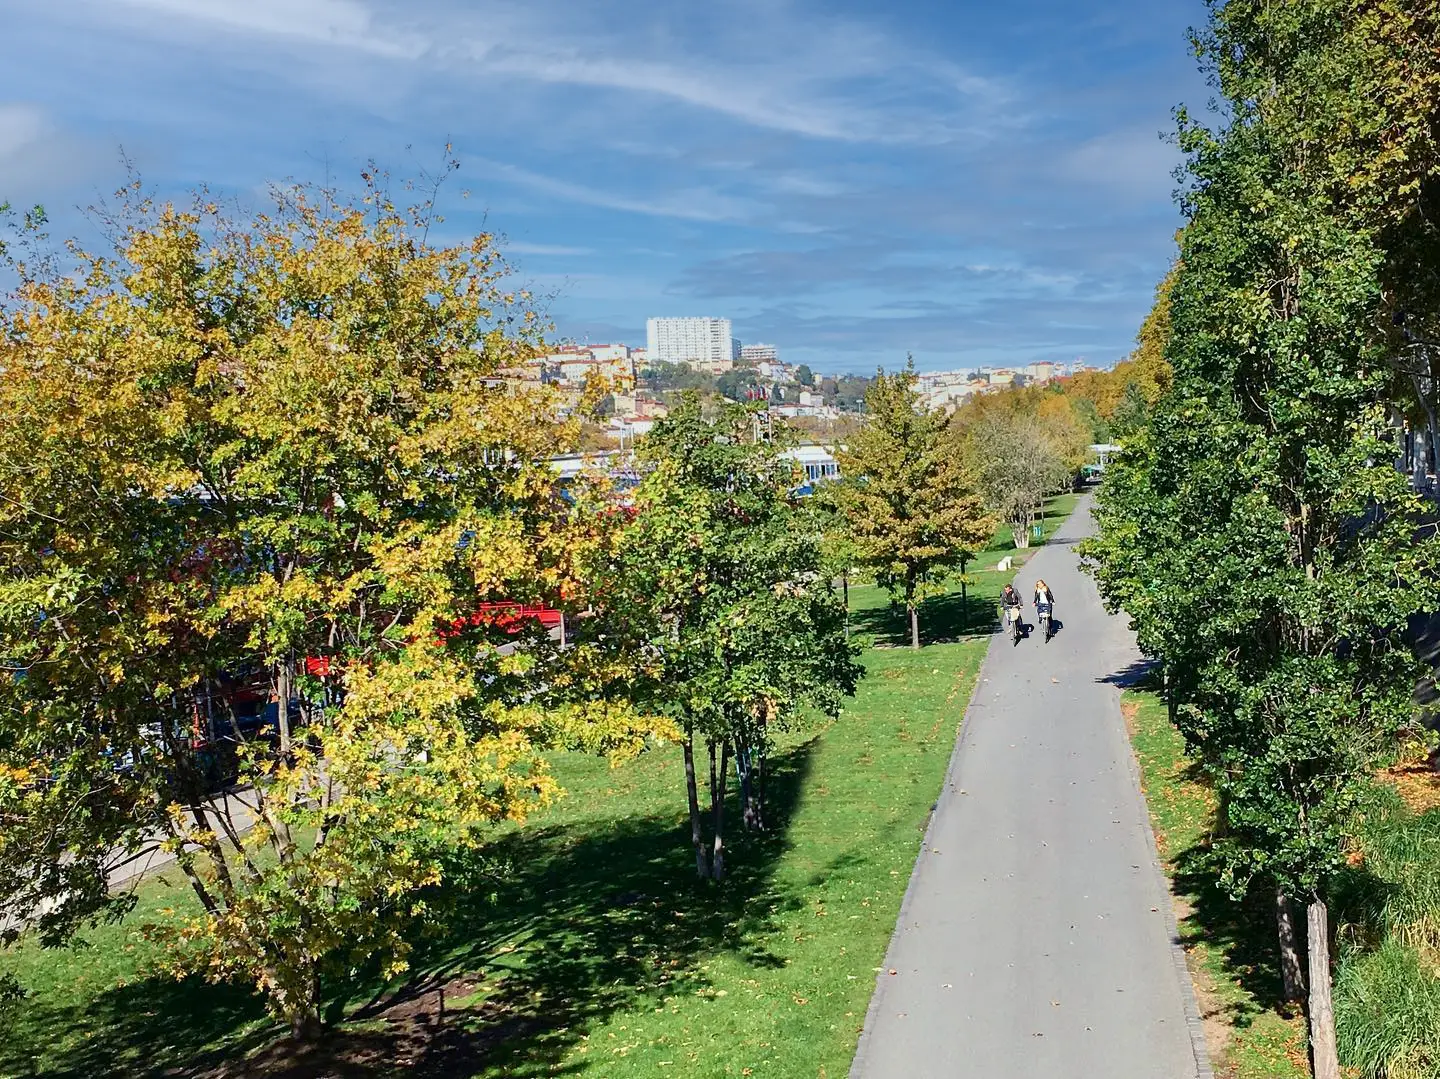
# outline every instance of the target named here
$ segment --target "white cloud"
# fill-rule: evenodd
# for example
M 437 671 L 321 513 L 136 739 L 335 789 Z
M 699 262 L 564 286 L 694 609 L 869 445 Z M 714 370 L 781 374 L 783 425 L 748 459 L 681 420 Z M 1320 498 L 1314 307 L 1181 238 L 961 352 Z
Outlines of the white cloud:
M 654 197 L 638 198 L 624 196 L 544 175 L 504 163 L 485 159 L 467 158 L 467 167 L 472 171 L 565 201 L 643 215 L 706 222 L 732 221 L 749 218 L 758 208 L 748 201 L 705 188 L 665 193 Z
M 426 50 L 426 42 L 416 35 L 378 27 L 370 11 L 357 0 L 119 0 L 123 4 L 155 11 L 171 17 L 214 23 L 233 29 L 257 34 L 293 38 L 351 48 L 378 55 L 400 58 L 418 58 Z
M 104 156 L 100 148 L 59 130 L 45 111 L 30 103 L 0 102 L 0 203 L 50 199 L 58 189 L 73 189 L 90 181 L 99 174 Z
M 382 16 L 359 0 L 110 0 L 110 14 L 121 8 L 164 14 L 170 22 L 203 22 L 251 34 L 334 46 L 380 57 L 442 66 L 465 76 L 620 91 L 675 102 L 766 129 L 828 140 L 883 143 L 939 143 L 998 124 L 995 104 L 1005 96 L 997 84 L 938 57 L 929 57 L 854 22 L 788 10 L 787 4 L 732 13 L 734 41 L 707 44 L 712 54 L 666 35 L 663 49 L 645 48 L 646 26 L 578 22 L 592 12 L 563 5 L 484 0 L 461 11 L 440 12 L 419 3 L 407 6 L 402 22 Z
M 569 256 L 578 257 L 591 255 L 595 253 L 594 248 L 539 243 L 520 241 L 505 241 L 502 245 L 506 253 L 525 255 L 560 256 Z
M 33 105 L 0 103 L 0 163 L 11 160 L 39 141 L 46 132 L 46 124 L 43 112 Z
M 1173 186 L 1171 174 L 1181 160 L 1181 154 L 1175 146 L 1162 140 L 1158 132 L 1152 129 L 1129 129 L 1109 133 L 1090 139 L 1065 156 L 1064 162 L 1066 174 L 1085 182 L 1117 188 L 1130 192 L 1155 191 Z

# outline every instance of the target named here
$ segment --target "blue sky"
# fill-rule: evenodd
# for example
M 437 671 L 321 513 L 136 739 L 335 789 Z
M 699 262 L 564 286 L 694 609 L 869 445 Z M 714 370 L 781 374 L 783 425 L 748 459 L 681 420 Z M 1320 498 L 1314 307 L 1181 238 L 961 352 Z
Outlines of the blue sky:
M 547 296 L 557 334 L 577 340 L 642 342 L 649 315 L 727 315 L 743 340 L 778 344 L 786 358 L 832 371 L 894 367 L 911 351 L 922 369 L 1077 359 L 1108 365 L 1126 352 L 1173 252 L 1175 149 L 1159 140 L 1177 103 L 1203 107 L 1209 93 L 1188 50 L 1186 29 L 1205 17 L 1200 0 L 858 2 L 854 0 L 627 0 L 0 0 L 0 200 L 46 203 L 63 231 L 84 229 L 76 209 L 121 183 L 120 147 L 162 194 L 203 182 L 257 201 L 267 180 L 349 178 L 371 156 L 400 176 L 436 167 L 448 138 L 463 166 L 445 195 L 448 231 L 503 233 L 520 278 Z

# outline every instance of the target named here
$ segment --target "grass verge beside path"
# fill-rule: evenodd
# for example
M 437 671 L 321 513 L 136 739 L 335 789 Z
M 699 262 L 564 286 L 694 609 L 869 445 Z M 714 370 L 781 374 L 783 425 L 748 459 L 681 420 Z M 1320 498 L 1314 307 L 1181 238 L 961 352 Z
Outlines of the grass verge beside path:
M 874 982 L 987 642 L 978 640 L 921 651 L 873 651 L 865 658 L 870 674 L 841 720 L 779 746 L 770 782 L 774 831 L 738 839 L 730 854 L 731 878 L 721 889 L 699 888 L 691 878 L 679 752 L 657 752 L 617 771 L 586 757 L 562 757 L 556 767 L 570 797 L 523 831 L 497 839 L 447 893 L 446 933 L 417 955 L 417 980 L 376 1001 L 343 1001 L 349 1019 L 322 1049 L 324 1061 L 361 1068 L 352 1074 L 513 1077 L 561 1074 L 602 1077 L 769 1075 L 783 1078 L 846 1075 Z M 262 1060 L 242 1061 L 244 1053 L 270 1040 L 274 1031 L 249 993 L 191 982 L 180 985 L 146 972 L 156 955 L 132 920 L 92 931 L 76 947 L 47 953 L 28 943 L 0 960 L 30 991 L 12 1028 L 0 1034 L 0 1075 L 150 1075 L 203 1072 L 292 1074 L 276 1064 L 277 1046 Z M 142 911 L 188 902 L 186 894 L 163 874 L 142 886 Z
M 1279 1009 L 1279 974 L 1274 961 L 1273 923 L 1262 911 L 1236 904 L 1220 893 L 1205 865 L 1216 804 L 1208 787 L 1198 780 L 1184 752 L 1183 738 L 1169 721 L 1166 705 L 1154 692 L 1126 692 L 1123 704 L 1161 857 L 1175 897 L 1177 923 L 1205 1021 L 1206 1037 L 1217 1075 L 1227 1079 L 1304 1079 L 1309 1075 L 1306 1037 L 1302 1018 L 1283 1016 Z

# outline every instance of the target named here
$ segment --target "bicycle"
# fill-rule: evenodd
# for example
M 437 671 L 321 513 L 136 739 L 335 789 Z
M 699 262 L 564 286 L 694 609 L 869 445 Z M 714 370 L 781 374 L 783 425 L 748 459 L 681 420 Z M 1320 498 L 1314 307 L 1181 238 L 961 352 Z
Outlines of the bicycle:
M 1008 627 L 1012 642 L 1012 646 L 1017 645 L 1023 637 L 1022 616 L 1022 611 L 1019 606 L 1007 607 L 1002 606 L 1002 623 Z
M 1042 633 L 1044 642 L 1048 644 L 1053 634 L 1052 609 L 1049 604 L 1038 604 L 1037 609 L 1037 620 L 1038 626 Z

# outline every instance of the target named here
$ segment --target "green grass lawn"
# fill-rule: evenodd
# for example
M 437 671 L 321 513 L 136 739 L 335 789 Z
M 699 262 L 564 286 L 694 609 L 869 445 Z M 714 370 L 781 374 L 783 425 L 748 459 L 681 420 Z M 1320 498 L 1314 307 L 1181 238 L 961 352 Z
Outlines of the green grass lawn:
M 1161 856 L 1179 902 L 1179 930 L 1206 1017 L 1213 1055 L 1218 1039 L 1226 1042 L 1214 1062 L 1217 1074 L 1229 1079 L 1300 1079 L 1309 1075 L 1303 1019 L 1282 1014 L 1273 921 L 1261 904 L 1236 904 L 1219 892 L 1205 859 L 1216 806 L 1209 788 L 1198 780 L 1184 752 L 1183 739 L 1168 719 L 1166 706 L 1154 692 L 1128 692 L 1124 703 Z
M 418 1074 L 494 1076 L 619 1076 L 704 1075 L 843 1076 L 849 1065 L 874 981 L 987 642 L 978 640 L 922 650 L 871 651 L 860 694 L 839 721 L 782 740 L 768 789 L 776 828 L 758 837 L 736 837 L 726 885 L 706 888 L 693 882 L 678 751 L 657 752 L 616 771 L 593 759 L 567 755 L 555 762 L 570 796 L 524 830 L 500 836 L 473 865 L 458 867 L 442 936 L 426 943 L 417 959 L 415 980 L 372 1002 L 357 996 L 342 1003 L 350 1018 L 330 1052 L 382 1061 L 393 1046 Z M 189 900 L 166 874 L 145 884 L 140 910 L 124 924 L 90 931 L 76 947 L 47 953 L 28 943 L 3 959 L 31 993 L 0 1045 L 0 1075 L 158 1075 L 233 1058 L 270 1040 L 273 1030 L 249 993 L 146 974 L 154 953 L 138 927 L 146 915 Z M 443 1032 L 434 1006 L 446 992 Z
M 772 760 L 768 791 L 772 831 L 752 836 L 732 831 L 726 884 L 706 887 L 694 881 L 679 750 L 656 751 L 621 769 L 575 754 L 554 761 L 568 797 L 521 829 L 500 830 L 479 856 L 455 868 L 442 895 L 440 926 L 417 947 L 411 980 L 383 986 L 362 977 L 330 1007 L 337 1031 L 308 1060 L 296 1060 L 255 997 L 242 989 L 170 980 L 152 971 L 157 954 L 141 926 L 194 900 L 175 874 L 159 873 L 141 885 L 138 908 L 124 923 L 90 929 L 71 948 L 44 952 L 31 940 L 0 956 L 0 971 L 13 971 L 29 992 L 10 1027 L 0 1027 L 0 1076 L 312 1075 L 323 1074 L 518 1077 L 562 1075 L 604 1077 L 712 1076 L 841 1077 L 847 1073 L 874 983 L 994 622 L 994 603 L 1006 575 L 992 568 L 1011 549 L 1006 535 L 980 555 L 967 586 L 968 608 L 955 587 L 926 604 L 922 616 L 929 647 L 868 650 L 867 677 L 841 719 L 783 737 Z M 874 586 L 851 588 L 855 624 L 881 642 L 904 637 L 904 619 Z M 1049 505 L 1045 533 L 1050 536 L 1075 502 L 1069 495 Z

